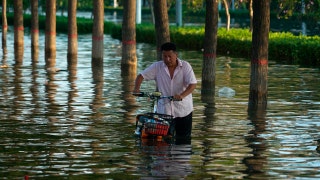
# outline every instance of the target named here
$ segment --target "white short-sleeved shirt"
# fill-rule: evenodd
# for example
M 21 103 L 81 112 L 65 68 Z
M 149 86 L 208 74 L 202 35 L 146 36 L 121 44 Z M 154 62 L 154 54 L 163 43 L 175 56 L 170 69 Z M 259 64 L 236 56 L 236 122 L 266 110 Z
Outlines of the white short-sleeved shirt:
M 139 74 L 143 76 L 144 80 L 155 80 L 158 91 L 162 93 L 162 96 L 173 96 L 177 94 L 181 94 L 190 84 L 196 84 L 197 82 L 194 72 L 191 66 L 188 62 L 178 59 L 178 65 L 174 72 L 173 78 L 171 79 L 168 68 L 163 61 L 159 61 L 154 63 Z M 157 112 L 160 113 L 172 115 L 175 117 L 185 117 L 193 111 L 193 104 L 192 93 L 185 97 L 184 97 L 182 101 L 171 101 L 167 99 L 163 99 L 159 100 L 157 108 Z

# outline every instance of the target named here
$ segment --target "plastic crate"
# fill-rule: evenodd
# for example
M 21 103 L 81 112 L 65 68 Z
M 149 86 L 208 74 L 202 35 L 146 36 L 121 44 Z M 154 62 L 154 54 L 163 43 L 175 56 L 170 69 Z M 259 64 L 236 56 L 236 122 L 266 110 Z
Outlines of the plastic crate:
M 153 135 L 162 136 L 167 135 L 169 128 L 169 123 L 166 121 L 158 121 L 154 119 L 149 119 L 145 122 L 144 126 L 145 130 L 145 133 Z

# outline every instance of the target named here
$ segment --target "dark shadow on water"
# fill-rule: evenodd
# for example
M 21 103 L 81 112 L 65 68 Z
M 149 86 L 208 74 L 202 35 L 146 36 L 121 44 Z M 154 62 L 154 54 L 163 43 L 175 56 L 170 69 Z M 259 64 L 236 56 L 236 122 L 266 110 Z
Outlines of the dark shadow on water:
M 103 107 L 104 106 L 103 97 L 104 76 L 103 70 L 104 72 L 103 63 L 103 59 L 95 59 L 93 60 L 92 61 L 92 75 L 94 87 L 94 96 L 91 104 L 90 107 L 91 108 L 93 113 L 98 117 L 102 117 L 103 115 L 103 113 L 99 112 L 99 108 Z
M 247 174 L 247 178 L 259 177 L 259 176 L 263 177 L 267 177 L 265 169 L 264 171 L 264 166 L 265 166 L 267 162 L 267 158 L 264 154 L 267 148 L 266 139 L 260 136 L 260 134 L 263 134 L 266 130 L 266 124 L 267 126 L 266 117 L 266 108 L 265 106 L 261 106 L 257 108 L 249 111 L 248 112 L 248 118 L 252 124 L 253 128 L 245 137 L 246 142 L 248 143 L 248 147 L 252 148 L 251 155 L 251 156 L 246 157 L 241 161 L 246 165 L 247 169 L 243 172 Z
M 69 84 L 68 99 L 68 103 L 67 108 L 68 106 L 68 112 L 70 116 L 70 118 L 73 118 L 73 111 L 74 109 L 73 104 L 76 100 L 75 99 L 77 96 L 78 91 L 77 89 L 77 85 L 75 81 L 77 80 L 77 61 L 76 57 L 73 59 L 69 58 L 68 61 L 68 80 Z
M 14 98 L 13 101 L 14 113 L 12 114 L 18 115 L 22 114 L 22 104 L 19 102 L 24 101 L 23 90 L 22 86 L 23 88 L 22 81 L 23 83 L 22 76 L 22 68 L 21 70 L 22 64 L 20 63 L 15 63 L 13 68 L 14 72 L 14 77 L 13 82 L 15 82 L 14 85 L 13 94 Z
M 37 66 L 37 62 L 33 61 L 32 62 L 32 67 L 31 76 L 32 80 L 31 81 L 31 85 L 30 89 L 32 97 L 33 110 L 32 109 L 33 114 L 39 114 L 41 113 L 40 106 L 40 90 L 39 92 L 40 83 L 38 82 L 39 74 L 38 68 Z
M 55 121 L 55 119 L 54 117 L 59 113 L 61 105 L 60 107 L 57 100 L 56 102 L 57 89 L 59 88 L 59 86 L 56 82 L 56 77 L 55 77 L 57 72 L 55 71 L 55 67 L 47 67 L 46 71 L 46 75 L 45 88 L 46 96 L 47 108 L 48 110 L 46 114 L 50 120 Z
M 135 118 L 133 117 L 134 113 L 137 108 L 136 102 L 135 100 L 135 96 L 132 95 L 132 91 L 134 87 L 134 83 L 136 76 L 137 66 L 135 65 L 131 65 L 133 66 L 122 67 L 121 70 L 121 87 L 122 91 L 121 98 L 125 103 L 124 103 L 122 108 L 125 110 L 124 117 L 124 119 L 130 123 L 134 124 L 135 122 Z
M 201 154 L 201 158 L 202 156 L 203 158 L 201 165 L 204 169 L 213 162 L 215 158 L 213 157 L 216 142 L 211 138 L 210 139 L 208 135 L 211 130 L 214 126 L 214 122 L 216 121 L 215 112 L 216 114 L 215 99 L 215 89 L 213 88 L 214 89 L 202 90 L 201 93 L 201 100 L 204 105 L 204 113 L 203 111 L 204 116 L 203 121 L 200 129 L 201 133 L 201 137 L 197 137 L 202 141 L 203 146 L 203 150 Z M 213 133 L 215 132 L 210 132 Z

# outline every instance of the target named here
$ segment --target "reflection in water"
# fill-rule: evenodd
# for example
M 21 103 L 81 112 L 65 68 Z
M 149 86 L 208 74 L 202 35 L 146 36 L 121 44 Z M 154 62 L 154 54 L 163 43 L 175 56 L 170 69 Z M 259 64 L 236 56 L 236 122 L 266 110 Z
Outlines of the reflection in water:
M 96 117 L 100 117 L 104 115 L 99 111 L 99 107 L 100 108 L 104 106 L 103 97 L 103 91 L 104 79 L 103 70 L 104 70 L 103 66 L 103 62 L 102 58 L 101 60 L 96 59 L 96 61 L 93 61 L 92 64 L 92 73 L 94 88 L 94 97 L 92 101 L 91 108 Z
M 133 67 L 126 67 L 126 68 L 121 70 L 122 86 L 122 92 L 121 94 L 122 98 L 125 102 L 123 106 L 123 109 L 127 110 L 126 111 L 124 114 L 124 118 L 125 120 L 129 120 L 130 123 L 133 124 L 135 123 L 135 118 L 132 117 L 132 115 L 136 109 L 135 101 L 135 97 L 131 94 L 134 87 L 134 81 L 136 77 L 137 67 L 136 65 L 130 65 Z
M 200 138 L 202 142 L 203 148 L 201 155 L 203 157 L 201 166 L 205 169 L 211 165 L 215 158 L 215 148 L 214 148 L 216 143 L 213 138 L 209 138 L 211 137 L 207 135 L 216 132 L 212 132 L 212 129 L 214 129 L 214 122 L 216 121 L 215 114 L 216 109 L 215 104 L 215 96 L 214 91 L 210 93 L 208 91 L 205 94 L 202 90 L 201 99 L 204 106 L 203 114 L 204 114 L 203 120 L 203 124 L 200 129 L 201 132 L 207 132 L 202 134 L 201 133 L 202 138 Z
M 77 80 L 77 61 L 75 60 L 71 60 L 67 59 L 69 60 L 68 63 L 68 80 L 70 88 L 68 92 L 68 112 L 70 116 L 71 119 L 73 119 L 73 113 L 74 109 L 73 104 L 75 101 L 75 97 L 77 97 L 77 86 L 75 81 Z
M 260 136 L 262 134 L 266 131 L 266 109 L 256 109 L 256 111 L 249 111 L 249 119 L 251 122 L 254 129 L 250 131 L 246 137 L 245 138 L 248 144 L 248 148 L 249 146 L 252 150 L 252 156 L 244 157 L 243 162 L 247 167 L 248 168 L 244 171 L 248 174 L 248 178 L 250 178 L 260 176 L 265 176 L 265 171 L 264 167 L 267 162 L 267 159 L 264 153 L 266 151 L 267 147 L 266 143 L 266 139 Z
M 22 103 L 20 103 L 24 101 L 23 90 L 21 83 L 22 83 L 22 75 L 21 64 L 19 63 L 15 63 L 13 70 L 14 70 L 14 78 L 13 80 L 14 84 L 13 95 L 14 96 L 13 101 L 13 106 L 16 107 L 13 111 L 13 113 L 14 115 L 19 115 L 22 114 L 23 108 L 22 109 L 23 104 Z M 19 117 L 15 117 L 19 119 Z
M 8 88 L 4 85 L 7 84 L 9 81 L 8 77 L 9 72 L 7 62 L 7 55 L 5 54 L 3 54 L 1 67 L 0 70 L 4 73 L 0 75 L 1 79 L 1 83 L 2 81 L 1 89 L 1 93 L 0 93 L 3 97 L 3 100 L 7 100 L 9 96 L 8 95 Z M 2 110 L 2 106 L 1 104 L 1 108 Z M 1 101 L 1 97 L 0 99 Z
M 1 68 L 5 68 L 8 67 L 7 64 L 7 53 L 8 52 L 3 52 L 3 53 L 1 64 L 0 68 L 1 66 Z M 3 48 L 6 50 L 4 51 L 7 51 L 7 48 Z
M 317 145 L 316 150 L 320 155 L 320 139 L 316 139 L 315 141 L 317 141 Z
M 32 64 L 32 68 L 31 77 L 32 77 L 30 90 L 31 92 L 32 97 L 31 104 L 33 107 L 32 111 L 34 115 L 35 114 L 40 114 L 41 112 L 40 104 L 40 99 L 39 94 L 40 96 L 39 88 L 40 84 L 38 82 L 39 72 L 37 68 L 37 63 L 33 61 Z
M 46 70 L 46 75 L 45 90 L 46 95 L 47 107 L 46 112 L 49 117 L 49 121 L 53 121 L 52 122 L 56 121 L 55 116 L 55 115 L 59 114 L 60 108 L 60 107 L 57 100 L 56 102 L 56 97 L 58 86 L 55 82 L 56 81 L 55 76 L 57 72 L 56 71 L 52 71 L 53 68 Z
M 7 53 L 7 49 L 6 45 L 4 46 L 2 46 L 3 59 L 5 59 Z
M 139 167 L 139 173 L 142 174 L 141 179 L 149 179 L 158 178 L 163 179 L 161 178 L 168 179 L 185 179 L 188 175 L 192 174 L 192 168 L 190 162 L 191 157 L 192 153 L 192 148 L 191 144 L 174 144 L 168 143 L 164 141 L 159 141 L 156 139 L 141 138 L 143 139 L 137 141 L 138 143 L 137 147 L 138 147 L 141 154 L 141 161 Z

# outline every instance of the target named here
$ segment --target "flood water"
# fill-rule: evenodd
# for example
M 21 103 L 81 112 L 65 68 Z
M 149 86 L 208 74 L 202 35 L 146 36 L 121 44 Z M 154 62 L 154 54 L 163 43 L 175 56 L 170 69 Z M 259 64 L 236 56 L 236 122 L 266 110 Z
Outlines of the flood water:
M 129 77 L 121 76 L 120 66 L 121 54 L 121 42 L 105 35 L 104 70 L 102 81 L 93 81 L 93 72 L 91 68 L 91 35 L 80 35 L 78 61 L 76 69 L 67 71 L 67 34 L 57 34 L 57 64 L 58 72 L 49 74 L 44 65 L 44 37 L 41 31 L 39 63 L 31 64 L 30 36 L 26 31 L 25 38 L 24 64 L 20 66 L 14 64 L 13 35 L 10 29 L 8 35 L 8 53 L 5 57 L 1 51 L 2 62 L 0 72 L 1 93 L 0 98 L 0 179 L 21 179 L 26 176 L 33 179 L 181 179 L 320 179 L 320 150 L 317 151 L 320 125 L 320 82 L 319 69 L 303 68 L 297 66 L 276 64 L 270 61 L 268 83 L 268 106 L 266 111 L 250 116 L 247 111 L 250 65 L 248 60 L 225 57 L 217 57 L 216 86 L 216 95 L 213 103 L 200 96 L 202 53 L 191 51 L 181 51 L 180 57 L 187 60 L 193 65 L 199 84 L 194 93 L 194 106 L 192 139 L 190 144 L 168 143 L 164 141 L 142 140 L 133 137 L 135 114 L 150 110 L 149 102 L 141 98 L 137 99 L 130 94 L 132 81 Z M 156 56 L 155 47 L 147 44 L 137 44 L 137 50 L 139 63 L 137 72 L 153 62 Z M 219 90 L 224 87 L 228 87 L 236 91 L 234 96 L 219 96 Z M 152 91 L 153 82 L 148 82 L 141 88 L 146 91 Z

